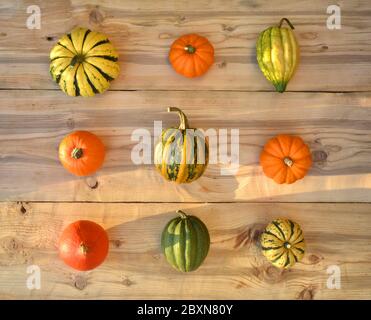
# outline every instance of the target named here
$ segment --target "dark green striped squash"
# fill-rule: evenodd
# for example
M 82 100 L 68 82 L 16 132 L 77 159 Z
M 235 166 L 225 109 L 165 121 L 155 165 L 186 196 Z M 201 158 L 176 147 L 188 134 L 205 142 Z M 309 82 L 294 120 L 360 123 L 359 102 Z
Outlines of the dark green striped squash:
M 208 230 L 204 223 L 198 218 L 194 216 L 187 215 L 182 211 L 178 210 L 179 217 L 177 217 L 168 222 L 162 233 L 161 246 L 168 263 L 178 270 L 184 272 L 188 272 L 196 270 L 203 262 L 208 254 L 210 243 L 210 238 Z
M 267 226 L 261 236 L 261 246 L 263 254 L 273 265 L 279 268 L 284 268 L 284 269 L 292 267 L 295 263 L 299 261 L 303 258 L 305 251 L 305 243 L 303 233 L 300 227 L 297 223 L 287 219 L 276 219 Z
M 70 34 L 65 34 L 52 49 L 50 53 L 50 72 L 54 81 L 59 84 L 60 88 L 69 96 L 93 96 L 98 93 L 101 93 L 108 89 L 111 81 L 119 75 L 120 68 L 117 62 L 118 58 L 118 53 L 105 35 L 101 33 L 78 27 L 72 30 Z
M 160 139 L 155 147 L 154 156 L 155 165 L 160 174 L 167 180 L 179 183 L 190 183 L 202 176 L 207 166 L 209 158 L 209 148 L 207 139 L 201 130 L 189 128 L 187 119 L 184 113 L 179 108 L 171 107 L 167 112 L 177 112 L 180 119 L 180 124 L 178 128 L 168 128 L 163 130 Z
M 278 26 L 270 27 L 260 33 L 256 46 L 257 60 L 260 68 L 266 79 L 272 83 L 278 92 L 284 92 L 288 83 L 292 77 L 296 69 L 299 60 L 300 50 L 292 29 L 295 29 L 288 19 L 282 18 Z M 282 27 L 284 20 L 289 24 L 290 28 Z

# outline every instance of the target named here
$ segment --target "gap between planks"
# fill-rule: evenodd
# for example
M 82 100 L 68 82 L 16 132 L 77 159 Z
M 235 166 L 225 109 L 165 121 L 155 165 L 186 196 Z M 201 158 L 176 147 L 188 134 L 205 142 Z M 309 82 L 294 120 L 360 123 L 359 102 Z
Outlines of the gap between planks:
M 250 205 L 259 204 L 267 204 L 271 205 L 278 204 L 289 204 L 287 205 L 295 204 L 300 205 L 311 204 L 328 205 L 335 204 L 342 205 L 357 204 L 364 205 L 371 204 L 371 200 L 370 202 L 322 202 L 315 201 L 309 202 L 305 202 L 271 201 L 273 202 L 267 201 L 210 201 L 206 202 L 200 201 L 196 202 L 182 201 L 171 202 L 165 201 L 71 201 L 67 201 L 47 200 L 43 201 L 35 200 L 27 201 L 29 200 L 17 200 L 19 201 L 11 200 L 0 200 L 0 204 L 9 203 L 17 203 L 42 204 L 55 203 L 68 204 L 72 203 L 81 204 L 142 204 L 199 204 L 207 205 L 210 204 L 221 204 L 219 205 L 228 204 L 252 204 Z
M 223 90 L 221 89 L 212 90 L 210 89 L 199 89 L 195 90 L 191 89 L 188 90 L 174 89 L 117 89 L 110 89 L 106 92 L 190 92 L 188 91 L 197 92 L 229 92 L 233 93 L 234 92 L 239 93 L 243 92 L 256 93 L 276 93 L 276 90 L 250 90 L 228 89 Z M 325 90 L 321 91 L 317 90 L 285 90 L 284 94 L 285 93 L 321 93 L 319 94 L 326 93 L 337 93 L 348 94 L 361 93 L 359 94 L 366 93 L 371 93 L 371 90 L 362 90 L 358 91 L 356 90 L 352 91 L 330 90 Z M 46 91 L 55 92 L 62 91 L 59 89 L 47 89 L 49 88 L 44 89 L 38 88 L 39 89 L 25 88 L 0 88 L 0 91 Z

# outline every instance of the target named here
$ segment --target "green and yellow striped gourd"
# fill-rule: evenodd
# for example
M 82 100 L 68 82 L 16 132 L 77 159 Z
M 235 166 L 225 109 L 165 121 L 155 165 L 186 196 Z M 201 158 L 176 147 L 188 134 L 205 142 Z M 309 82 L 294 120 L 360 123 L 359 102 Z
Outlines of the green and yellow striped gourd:
M 305 251 L 305 243 L 302 230 L 298 224 L 288 219 L 276 219 L 267 226 L 261 236 L 261 244 L 263 255 L 276 267 L 285 269 L 291 267 L 303 258 Z
M 273 26 L 261 32 L 257 41 L 256 49 L 258 65 L 266 78 L 269 81 L 273 84 L 278 92 L 284 92 L 288 83 L 292 77 L 299 62 L 300 50 L 292 29 L 295 29 L 288 19 L 284 18 L 280 22 L 279 26 Z M 290 28 L 282 27 L 284 20 L 289 24 Z
M 209 158 L 209 151 L 208 142 L 201 130 L 189 128 L 187 119 L 184 113 L 179 108 L 171 107 L 167 112 L 177 112 L 180 119 L 180 124 L 178 128 L 168 128 L 163 130 L 160 138 L 155 147 L 154 156 L 155 165 L 160 174 L 167 180 L 179 183 L 189 183 L 194 181 L 200 177 L 204 172 L 207 166 Z
M 198 218 L 194 216 L 187 215 L 182 211 L 178 210 L 179 217 L 177 217 L 168 222 L 162 233 L 161 246 L 168 263 L 178 270 L 184 272 L 194 271 L 202 264 L 208 253 L 210 244 L 210 238 L 208 230 L 204 223 Z
M 50 53 L 50 72 L 54 81 L 59 84 L 60 88 L 69 96 L 93 96 L 97 93 L 101 93 L 108 89 L 111 81 L 119 75 L 120 68 L 117 62 L 118 58 L 118 53 L 105 35 L 101 33 L 92 31 L 88 29 L 79 27 L 72 30 L 71 33 L 64 35 L 53 48 Z

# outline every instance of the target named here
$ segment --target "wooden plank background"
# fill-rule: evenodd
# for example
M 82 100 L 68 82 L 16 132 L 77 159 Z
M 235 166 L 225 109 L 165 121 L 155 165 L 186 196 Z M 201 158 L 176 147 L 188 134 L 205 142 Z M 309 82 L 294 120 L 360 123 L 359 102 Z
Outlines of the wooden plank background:
M 195 1 L 128 1 L 95 1 L 71 0 L 41 1 L 3 0 L 0 4 L 0 299 L 106 298 L 125 299 L 135 298 L 246 299 L 370 299 L 371 191 L 371 4 L 368 0 L 336 1 L 342 10 L 342 29 L 330 31 L 326 27 L 328 1 L 205 0 Z M 153 132 L 153 120 L 163 121 L 163 127 L 173 125 L 178 121 L 175 115 L 166 113 L 166 106 L 183 107 L 193 126 L 205 129 L 240 129 L 240 168 L 235 176 L 221 176 L 222 163 L 210 165 L 202 178 L 190 185 L 180 186 L 164 181 L 150 165 L 134 165 L 131 160 L 132 134 L 135 129 L 144 128 Z M 52 81 L 48 72 L 50 50 L 60 36 L 78 24 L 107 33 L 119 51 L 122 71 L 108 92 L 90 99 L 66 97 Z M 166 264 L 159 248 L 159 237 L 164 224 L 181 208 L 202 218 L 210 229 L 212 242 L 209 256 L 202 267 L 192 274 L 179 274 Z M 261 74 L 255 60 L 255 42 L 259 32 L 280 20 L 285 15 L 295 24 L 302 55 L 298 71 L 284 94 L 277 94 Z M 58 259 L 55 247 L 59 234 L 65 225 L 80 218 L 95 220 L 108 229 L 111 243 L 109 257 L 102 266 L 92 272 L 78 273 L 67 267 Z M 267 139 L 278 133 L 297 133 L 310 145 L 315 164 L 306 178 L 290 186 L 278 186 L 264 176 L 258 164 L 259 154 Z M 260 252 L 256 242 L 263 227 L 272 219 L 279 216 L 291 217 L 303 226 L 309 250 L 302 262 L 289 271 L 280 271 L 269 265 Z M 99 135 L 107 147 L 107 158 L 103 169 L 90 178 L 75 178 L 62 169 L 57 157 L 58 144 L 64 135 L 76 129 L 89 130 Z M 167 60 L 168 47 L 179 35 L 194 31 L 208 37 L 216 49 L 216 63 L 203 78 L 185 79 L 174 72 Z M 40 265 L 42 273 L 41 290 L 28 290 L 26 267 L 32 264 Z M 26 29 L 27 7 L 34 4 L 41 7 L 41 30 Z M 327 269 L 330 265 L 338 265 L 342 273 L 340 290 L 327 289 Z
M 370 204 L 236 204 L 125 204 L 91 203 L 34 203 L 24 204 L 8 203 L 0 206 L 2 233 L 0 244 L 1 271 L 0 276 L 0 293 L 3 298 L 71 298 L 166 298 L 265 299 L 277 298 L 300 299 L 364 298 L 369 296 L 371 284 L 371 254 L 369 249 L 371 241 L 369 227 L 371 223 Z M 208 225 L 211 238 L 211 250 L 202 267 L 193 273 L 183 274 L 176 271 L 166 263 L 162 256 L 159 243 L 161 231 L 168 220 L 174 217 L 174 211 L 180 208 L 198 216 Z M 108 231 L 111 244 L 108 258 L 102 266 L 93 271 L 78 273 L 68 268 L 58 259 L 56 249 L 56 237 L 66 225 L 77 219 L 90 219 L 103 225 Z M 285 216 L 300 222 L 303 227 L 308 246 L 305 258 L 291 270 L 282 271 L 272 266 L 261 254 L 256 242 L 263 227 L 277 216 Z M 42 270 L 41 290 L 30 291 L 24 286 L 27 278 L 26 265 L 37 264 Z M 326 284 L 328 276 L 326 272 L 328 265 L 338 265 L 342 272 L 342 288 L 338 290 L 327 289 Z
M 61 36 L 76 26 L 81 25 L 107 33 L 121 54 L 122 75 L 112 85 L 112 90 L 236 90 L 271 91 L 272 87 L 262 76 L 255 59 L 255 44 L 258 34 L 268 26 L 278 23 L 282 16 L 289 16 L 296 27 L 296 34 L 300 43 L 302 59 L 294 79 L 287 90 L 300 91 L 367 91 L 371 89 L 370 39 L 371 35 L 370 4 L 368 0 L 337 1 L 342 9 L 342 30 L 328 30 L 326 26 L 326 8 L 331 2 L 325 0 L 307 1 L 286 0 L 282 1 L 239 0 L 225 1 L 220 0 L 182 1 L 141 1 L 80 1 L 2 0 L 0 15 L 0 45 L 1 49 L 0 82 L 2 88 L 41 89 L 56 89 L 56 85 L 50 80 L 48 58 L 50 49 Z M 167 58 L 169 46 L 178 36 L 190 32 L 198 32 L 208 37 L 216 49 L 216 63 L 206 76 L 199 79 L 188 79 L 178 76 L 169 65 Z M 39 31 L 26 29 L 27 5 L 40 4 L 43 25 Z

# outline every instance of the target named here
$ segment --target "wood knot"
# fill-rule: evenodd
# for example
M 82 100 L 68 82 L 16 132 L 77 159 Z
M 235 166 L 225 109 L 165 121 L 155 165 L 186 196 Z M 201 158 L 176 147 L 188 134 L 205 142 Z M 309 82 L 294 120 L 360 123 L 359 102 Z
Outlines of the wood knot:
M 316 150 L 312 152 L 313 163 L 314 162 L 322 162 L 327 160 L 328 155 L 325 151 L 321 150 Z
M 177 16 L 175 23 L 176 24 L 181 24 L 185 22 L 186 18 L 185 16 Z
M 28 203 L 26 202 L 17 202 L 17 204 L 19 208 L 19 212 L 23 215 L 25 215 L 27 213 L 28 209 Z
M 51 36 L 47 36 L 46 39 L 48 41 L 54 41 L 55 39 L 55 37 Z
M 301 291 L 300 291 L 297 297 L 298 300 L 312 300 L 314 299 L 314 295 L 315 291 L 314 287 L 310 286 L 305 288 Z
M 285 273 L 289 272 L 289 270 L 284 270 L 277 268 L 272 265 L 268 265 L 264 270 L 264 280 L 270 283 L 277 283 L 283 280 Z
M 268 263 L 264 263 L 264 264 L 252 266 L 252 270 L 251 271 L 252 275 L 259 279 L 259 280 L 272 284 L 281 282 L 284 278 L 285 273 L 289 271 L 288 270 L 284 270 L 274 267 L 272 264 Z
M 4 258 L 0 264 L 7 265 L 12 265 L 15 263 L 19 264 L 23 264 L 32 263 L 33 259 L 32 252 L 29 250 L 24 248 L 23 244 L 15 238 L 11 237 L 0 238 L 0 251 L 6 254 L 7 258 Z
M 29 254 L 23 249 L 23 244 L 16 239 L 17 238 L 9 237 L 5 237 L 1 239 L 0 240 L 0 248 L 1 248 L 8 254 L 12 256 L 17 255 L 25 255 Z
M 6 37 L 7 35 L 8 34 L 4 32 L 0 32 L 0 36 Z
M 113 241 L 113 245 L 117 248 L 121 247 L 121 246 L 123 242 L 124 241 L 122 241 L 118 239 Z
M 316 255 L 312 254 L 311 254 L 308 259 L 310 263 L 311 264 L 315 264 L 319 263 L 322 259 L 322 258 Z
M 262 224 L 254 224 L 251 226 L 246 228 L 236 236 L 235 244 L 234 247 L 235 249 L 246 246 L 249 247 L 253 245 L 260 247 L 260 237 L 263 231 L 265 226 Z
M 69 130 L 70 129 L 74 129 L 75 127 L 75 123 L 74 119 L 70 118 L 68 120 L 67 118 L 66 124 Z
M 277 268 L 271 265 L 269 265 L 265 270 L 265 274 L 270 278 L 276 278 L 278 274 L 279 276 L 280 274 L 280 270 Z
M 99 8 L 99 6 L 95 6 L 97 7 L 95 8 L 91 11 L 89 15 L 89 19 L 90 23 L 95 24 L 100 24 L 102 23 L 104 19 L 104 15 L 103 14 Z
M 20 208 L 20 212 L 23 214 L 26 214 L 27 210 L 23 205 L 23 203 Z
M 225 61 L 223 61 L 219 63 L 218 65 L 219 69 L 220 67 L 221 69 L 226 67 L 227 66 L 227 62 Z
M 329 49 L 330 48 L 326 45 L 322 45 L 322 50 L 325 51 Z
M 87 280 L 84 276 L 80 275 L 76 275 L 75 277 L 74 275 L 73 283 L 74 287 L 80 290 L 82 290 L 88 285 Z
M 11 237 L 9 237 L 2 240 L 1 247 L 2 247 L 4 251 L 9 252 L 15 252 L 19 250 L 17 249 L 22 249 L 23 247 L 22 245 L 18 243 L 18 242 L 15 238 Z
M 87 184 L 89 188 L 93 190 L 98 188 L 99 184 L 98 180 L 94 177 L 90 177 L 86 178 L 86 184 Z
M 21 215 L 25 215 L 30 211 L 30 207 L 28 203 L 29 202 L 24 202 L 20 201 L 16 203 L 16 207 L 19 212 Z
M 222 30 L 225 31 L 231 32 L 235 30 L 236 28 L 236 26 L 229 25 L 223 24 L 222 25 Z
M 236 289 L 240 289 L 246 287 L 248 287 L 248 284 L 247 283 L 243 281 L 237 280 L 237 285 L 235 287 Z
M 136 283 L 128 278 L 130 277 L 125 276 L 122 281 L 122 284 L 125 286 L 129 287 L 135 284 Z

